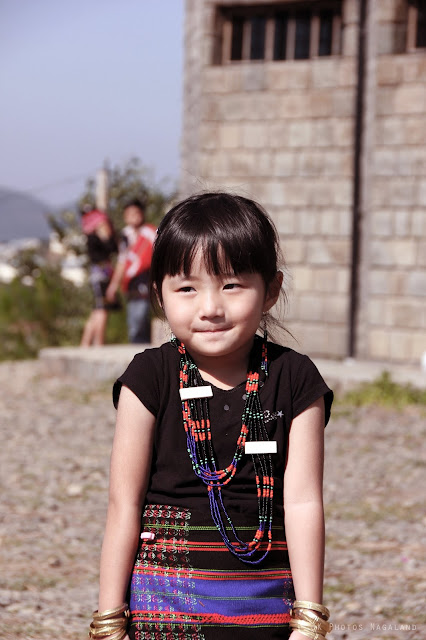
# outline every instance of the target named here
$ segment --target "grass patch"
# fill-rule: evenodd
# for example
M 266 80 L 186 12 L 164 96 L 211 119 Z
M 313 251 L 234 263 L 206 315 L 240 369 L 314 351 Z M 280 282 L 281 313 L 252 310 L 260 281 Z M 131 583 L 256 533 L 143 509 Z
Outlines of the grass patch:
M 12 640 L 12 638 L 17 638 L 34 639 L 39 640 L 46 637 L 46 629 L 41 624 L 33 623 L 27 623 L 21 619 L 17 619 L 11 622 L 10 621 L 6 622 L 1 631 L 6 635 L 0 637 Z
M 332 502 L 325 505 L 325 513 L 327 518 L 336 518 L 342 521 L 361 521 L 366 525 L 371 526 L 379 522 L 388 521 L 395 521 L 416 522 L 418 518 L 420 504 L 415 504 L 408 506 L 397 503 L 391 504 L 382 504 L 375 507 L 364 501 L 359 502 L 343 503 Z
M 352 583 L 348 582 L 340 582 L 336 584 L 329 584 L 325 583 L 324 588 L 324 592 L 327 596 L 332 597 L 332 596 L 345 594 L 346 595 L 352 595 L 356 593 L 357 589 L 356 585 Z
M 113 381 L 100 381 L 93 384 L 93 388 L 83 390 L 69 386 L 64 386 L 57 389 L 50 395 L 54 396 L 59 402 L 68 402 L 75 405 L 83 406 L 101 400 L 111 402 L 111 408 L 113 407 L 112 400 L 112 391 Z
M 12 577 L 10 581 L 6 583 L 5 588 L 9 590 L 18 592 L 29 591 L 34 591 L 38 592 L 49 589 L 52 589 L 56 587 L 58 583 L 58 578 L 49 576 L 32 574 L 33 575 Z
M 387 607 L 383 609 L 382 614 L 385 619 L 391 621 L 395 624 L 395 623 L 402 624 L 422 625 L 426 624 L 426 612 L 420 611 L 410 611 L 407 616 L 407 610 L 404 606 L 398 605 L 393 606 L 395 607 Z
M 372 382 L 361 384 L 354 389 L 345 393 L 338 401 L 339 405 L 357 407 L 376 405 L 396 409 L 402 409 L 408 406 L 414 405 L 426 408 L 426 389 L 419 389 L 410 384 L 399 384 L 393 381 L 389 372 L 385 370 L 378 379 Z

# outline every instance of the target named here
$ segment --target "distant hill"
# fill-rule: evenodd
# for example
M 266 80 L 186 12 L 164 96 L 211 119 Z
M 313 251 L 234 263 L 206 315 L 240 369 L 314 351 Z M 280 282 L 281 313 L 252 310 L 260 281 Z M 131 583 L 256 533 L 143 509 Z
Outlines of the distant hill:
M 6 188 L 0 186 L 0 242 L 24 238 L 47 238 L 50 232 L 50 228 L 46 219 L 46 214 L 52 213 L 52 209 L 42 201 L 30 195 L 21 192 Z

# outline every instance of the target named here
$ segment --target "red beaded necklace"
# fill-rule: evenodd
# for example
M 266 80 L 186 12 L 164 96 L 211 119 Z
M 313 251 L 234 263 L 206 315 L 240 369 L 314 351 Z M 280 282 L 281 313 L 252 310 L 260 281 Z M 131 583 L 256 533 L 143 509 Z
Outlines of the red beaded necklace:
M 247 375 L 245 391 L 246 396 L 241 428 L 233 458 L 229 465 L 223 469 L 217 469 L 212 443 L 212 437 L 207 397 L 195 397 L 182 400 L 183 425 L 187 436 L 187 448 L 195 474 L 206 484 L 212 518 L 230 552 L 245 563 L 257 564 L 265 558 L 271 548 L 272 542 L 273 493 L 274 481 L 271 454 L 252 454 L 257 491 L 259 522 L 257 530 L 251 542 L 243 542 L 238 535 L 234 525 L 223 504 L 222 487 L 232 481 L 237 471 L 237 466 L 244 453 L 246 442 L 269 440 L 263 419 L 263 413 L 259 395 L 259 372 L 250 370 Z M 187 352 L 184 343 L 172 339 L 180 354 L 180 389 L 199 388 L 206 385 L 196 365 Z M 265 331 L 260 368 L 267 375 L 268 369 L 266 332 Z M 228 533 L 232 533 L 234 541 L 230 540 Z M 267 538 L 266 549 L 264 544 L 265 533 Z

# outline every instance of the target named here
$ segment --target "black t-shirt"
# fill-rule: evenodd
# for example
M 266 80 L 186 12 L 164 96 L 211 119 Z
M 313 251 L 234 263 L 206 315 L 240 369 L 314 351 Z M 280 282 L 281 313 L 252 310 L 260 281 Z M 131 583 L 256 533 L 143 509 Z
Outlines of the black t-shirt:
M 182 417 L 182 406 L 179 394 L 179 372 L 180 354 L 172 343 L 165 343 L 160 348 L 148 349 L 136 355 L 122 376 L 116 381 L 113 391 L 114 404 L 117 408 L 121 385 L 127 386 L 156 418 L 156 425 L 151 473 L 146 498 L 147 503 L 176 505 L 194 509 L 206 508 L 207 492 L 206 486 L 194 473 L 188 452 Z M 288 348 L 268 343 L 268 356 L 269 374 L 267 379 L 262 371 L 260 378 L 260 398 L 269 439 L 277 441 L 277 453 L 272 455 L 275 483 L 275 496 L 282 496 L 288 436 L 292 420 L 320 397 L 324 395 L 326 425 L 329 420 L 333 394 L 310 359 Z M 232 460 L 240 431 L 245 399 L 245 380 L 231 390 L 223 390 L 212 385 L 213 395 L 209 400 L 212 439 L 218 470 L 227 467 Z M 238 512 L 257 512 L 257 501 L 252 459 L 250 455 L 243 455 L 235 476 L 231 482 L 222 489 L 226 505 Z M 252 355 L 260 362 L 261 340 L 256 338 Z M 282 500 L 276 500 L 277 510 L 282 511 Z
M 118 249 L 117 243 L 115 237 L 112 235 L 109 239 L 105 240 L 101 239 L 95 232 L 87 235 L 87 250 L 89 259 L 92 264 L 97 264 L 108 261 L 114 253 L 117 253 Z

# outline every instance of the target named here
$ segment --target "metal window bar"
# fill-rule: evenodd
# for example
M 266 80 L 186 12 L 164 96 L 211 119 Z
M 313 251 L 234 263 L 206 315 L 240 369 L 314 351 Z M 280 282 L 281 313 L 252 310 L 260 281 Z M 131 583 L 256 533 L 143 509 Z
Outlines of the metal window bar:
M 232 47 L 232 36 L 233 28 L 232 21 L 228 18 L 224 20 L 223 27 L 222 50 L 222 63 L 229 63 L 232 59 L 231 55 Z
M 286 60 L 293 60 L 295 57 L 296 30 L 296 23 L 294 17 L 289 17 L 287 27 L 287 31 L 286 54 Z
M 407 51 L 411 51 L 415 50 L 416 46 L 417 19 L 417 9 L 414 5 L 409 5 L 408 9 L 407 24 Z
M 220 28 L 222 36 L 217 57 L 224 63 L 252 60 L 289 60 L 314 58 L 320 56 L 340 55 L 341 51 L 341 35 L 342 16 L 335 2 L 331 5 L 327 3 L 314 10 L 308 9 L 289 12 L 271 7 L 266 11 L 240 10 L 224 13 Z M 418 40 L 417 27 L 417 8 L 411 5 L 409 9 L 409 22 L 412 26 L 408 29 L 407 42 L 407 50 L 415 49 Z
M 315 13 L 311 17 L 310 32 L 309 55 L 310 58 L 315 58 L 319 55 L 320 37 L 320 19 L 319 15 Z
M 332 32 L 332 46 L 331 51 L 332 55 L 340 55 L 342 50 L 342 18 L 341 14 L 336 13 L 333 17 Z
M 265 38 L 265 61 L 270 61 L 274 59 L 274 25 L 275 27 L 274 16 L 271 14 L 269 14 L 266 19 Z

